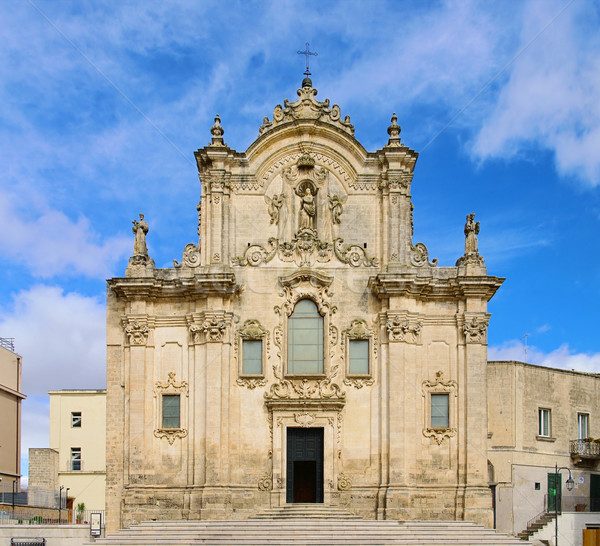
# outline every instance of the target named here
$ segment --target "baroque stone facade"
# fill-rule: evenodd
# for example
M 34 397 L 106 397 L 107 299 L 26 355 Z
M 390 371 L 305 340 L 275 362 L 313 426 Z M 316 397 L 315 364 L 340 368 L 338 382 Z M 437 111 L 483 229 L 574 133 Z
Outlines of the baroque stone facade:
M 272 120 L 265 118 L 255 142 L 243 153 L 228 148 L 219 116 L 211 129 L 212 142 L 195 153 L 202 187 L 198 221 L 199 243 L 189 243 L 172 269 L 158 269 L 148 255 L 145 242 L 148 226 L 142 217 L 134 224 L 135 250 L 124 277 L 108 280 L 107 339 L 107 529 L 112 530 L 146 519 L 247 518 L 266 508 L 297 502 L 318 502 L 343 507 L 367 518 L 470 520 L 492 525 L 492 503 L 487 470 L 487 304 L 504 279 L 488 276 L 477 246 L 478 223 L 467 217 L 465 253 L 454 267 L 442 267 L 429 258 L 425 244 L 413 243 L 411 185 L 418 154 L 403 144 L 395 114 L 388 130 L 389 142 L 377 152 L 367 152 L 354 137 L 354 127 L 329 100 L 318 101 L 311 81 L 306 77 L 295 101 L 275 106 Z

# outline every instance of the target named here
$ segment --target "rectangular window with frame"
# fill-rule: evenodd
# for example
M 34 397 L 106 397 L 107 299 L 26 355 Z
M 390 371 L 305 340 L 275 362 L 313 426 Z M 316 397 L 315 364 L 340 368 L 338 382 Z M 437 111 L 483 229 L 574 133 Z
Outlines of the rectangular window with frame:
M 81 412 L 72 412 L 71 415 L 71 424 L 72 428 L 80 428 L 82 425 L 82 416 Z
M 81 449 L 80 447 L 71 447 L 71 453 L 70 468 L 74 471 L 78 471 L 82 470 Z
M 357 339 L 349 341 L 349 375 L 367 375 L 370 373 L 369 366 L 369 339 Z
M 577 419 L 578 439 L 584 439 L 589 437 L 589 413 L 577 413 Z
M 433 393 L 430 395 L 431 411 L 431 428 L 449 428 L 449 393 Z
M 262 340 L 243 339 L 242 344 L 242 375 L 263 375 L 262 343 Z
M 162 394 L 162 428 L 176 429 L 180 428 L 180 395 Z
M 551 409 L 541 408 L 538 411 L 538 436 L 550 438 L 551 434 Z

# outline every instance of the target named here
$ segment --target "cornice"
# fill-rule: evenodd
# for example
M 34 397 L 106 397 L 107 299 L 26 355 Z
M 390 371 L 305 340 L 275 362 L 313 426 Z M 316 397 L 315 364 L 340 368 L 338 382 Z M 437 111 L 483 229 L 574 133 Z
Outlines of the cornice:
M 368 285 L 374 294 L 381 299 L 388 298 L 392 296 L 403 296 L 424 299 L 446 299 L 450 298 L 461 299 L 467 297 L 480 297 L 489 301 L 503 282 L 504 278 L 488 276 L 441 278 L 433 276 L 422 276 L 410 273 L 381 273 L 375 276 L 370 277 Z
M 107 280 L 107 286 L 118 296 L 122 298 L 138 298 L 163 299 L 196 296 L 218 295 L 223 296 L 234 296 L 239 290 L 234 273 L 198 273 L 193 276 L 182 278 L 165 279 L 151 278 L 115 278 Z

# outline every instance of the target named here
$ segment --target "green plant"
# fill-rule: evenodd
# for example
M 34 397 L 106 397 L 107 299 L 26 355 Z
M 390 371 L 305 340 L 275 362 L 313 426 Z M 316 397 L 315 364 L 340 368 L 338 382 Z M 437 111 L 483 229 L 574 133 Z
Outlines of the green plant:
M 35 516 L 29 520 L 29 524 L 42 524 L 43 522 L 43 518 L 40 516 Z
M 85 510 L 85 503 L 81 502 L 83 503 L 78 503 L 76 507 L 76 519 L 79 524 L 83 518 L 83 513 Z

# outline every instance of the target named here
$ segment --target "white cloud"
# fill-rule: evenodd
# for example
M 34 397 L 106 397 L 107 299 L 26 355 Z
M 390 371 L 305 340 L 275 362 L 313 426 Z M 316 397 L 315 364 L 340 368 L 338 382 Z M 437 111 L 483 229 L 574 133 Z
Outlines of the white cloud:
M 65 293 L 62 288 L 38 285 L 16 295 L 10 309 L 0 309 L 0 331 L 6 337 L 15 338 L 15 349 L 23 358 L 23 392 L 29 396 L 43 395 L 49 390 L 71 388 L 105 388 L 105 304 L 98 299 L 74 293 Z
M 21 449 L 21 472 L 23 477 L 21 483 L 23 487 L 27 487 L 28 474 L 29 448 L 45 448 L 49 447 L 49 396 L 29 396 L 22 403 Z
M 498 347 L 489 347 L 488 352 L 488 360 L 515 360 L 548 367 L 592 373 L 600 373 L 600 353 L 575 353 L 570 350 L 568 344 L 564 344 L 553 351 L 549 353 L 545 353 L 536 347 L 532 346 L 525 347 L 524 343 L 519 340 L 511 340 Z
M 596 99 L 600 94 L 600 40 L 597 32 L 590 28 L 598 18 L 589 2 L 575 2 L 566 9 L 546 31 L 522 53 L 511 68 L 508 80 L 501 88 L 495 107 L 485 117 L 473 143 L 473 154 L 480 159 L 495 157 L 511 157 L 533 147 L 550 150 L 554 153 L 557 170 L 563 175 L 575 175 L 587 184 L 594 186 L 600 184 L 600 156 L 597 152 L 600 148 L 600 102 Z M 521 47 L 525 46 L 560 10 L 564 3 L 530 2 L 524 13 Z
M 81 215 L 75 223 L 63 213 L 55 210 L 46 210 L 29 219 L 31 212 L 26 215 L 13 206 L 14 202 L 8 194 L 0 191 L 0 244 L 5 258 L 9 257 L 27 266 L 33 275 L 45 278 L 60 274 L 75 275 L 81 274 L 93 278 L 105 278 L 111 275 L 114 265 L 123 257 L 132 252 L 132 242 L 124 237 L 107 238 L 102 243 L 87 218 Z

